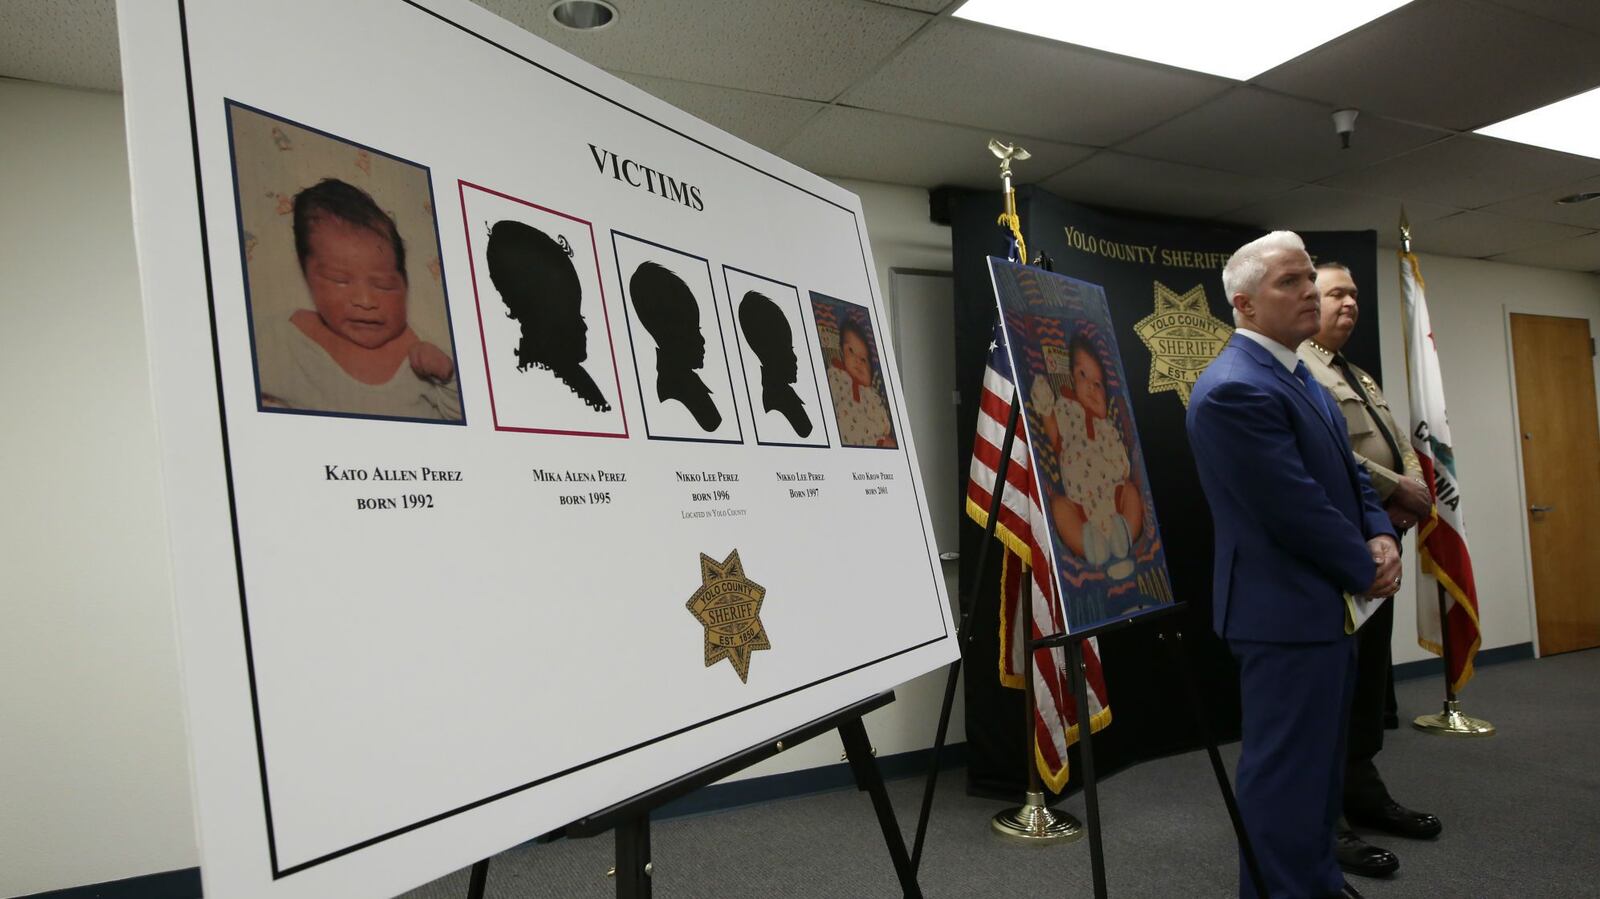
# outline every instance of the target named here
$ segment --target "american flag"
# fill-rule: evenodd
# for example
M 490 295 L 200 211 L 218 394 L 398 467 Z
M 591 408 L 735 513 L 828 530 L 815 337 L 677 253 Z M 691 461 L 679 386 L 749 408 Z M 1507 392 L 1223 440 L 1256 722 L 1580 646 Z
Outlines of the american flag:
M 1050 539 L 1023 427 L 1021 421 L 1012 445 L 995 535 L 1002 545 L 1000 681 L 1004 686 L 1023 689 L 1024 649 L 1021 595 L 1026 582 L 1032 610 L 1033 639 L 1065 632 L 1064 612 L 1056 597 L 1047 554 L 1040 547 Z M 1036 650 L 1034 657 L 1034 756 L 1043 780 L 1053 792 L 1059 792 L 1068 781 L 1067 748 L 1079 738 L 1078 717 L 1063 647 Z M 1004 328 L 997 324 L 983 381 L 966 504 L 968 516 L 986 527 L 1014 388 L 1010 357 L 1005 347 Z M 1088 695 L 1091 732 L 1099 731 L 1112 720 L 1096 640 L 1089 639 L 1082 648 L 1088 675 Z M 1036 559 L 1046 562 L 1043 568 L 1030 565 Z

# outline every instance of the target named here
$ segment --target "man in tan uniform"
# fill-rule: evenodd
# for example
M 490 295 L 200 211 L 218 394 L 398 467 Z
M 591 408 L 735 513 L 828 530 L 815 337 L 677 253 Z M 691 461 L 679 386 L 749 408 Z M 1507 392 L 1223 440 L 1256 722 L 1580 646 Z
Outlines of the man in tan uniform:
M 1428 515 L 1432 503 L 1406 432 L 1398 427 L 1375 379 L 1340 354 L 1359 318 L 1358 291 L 1347 268 L 1333 261 L 1317 265 L 1317 284 L 1321 294 L 1322 311 L 1320 333 L 1300 346 L 1297 352 L 1317 381 L 1331 392 L 1345 421 L 1356 462 L 1364 467 L 1397 532 L 1402 534 Z M 1351 708 L 1344 799 L 1345 821 L 1341 823 L 1335 855 L 1345 872 L 1369 876 L 1387 876 L 1400 866 L 1395 853 L 1366 843 L 1350 829 L 1349 822 L 1399 836 L 1423 839 L 1438 835 L 1442 827 L 1435 816 L 1406 809 L 1391 798 L 1372 760 L 1382 746 L 1384 708 L 1390 681 L 1390 648 L 1393 620 L 1393 602 L 1385 602 L 1358 633 L 1357 682 Z

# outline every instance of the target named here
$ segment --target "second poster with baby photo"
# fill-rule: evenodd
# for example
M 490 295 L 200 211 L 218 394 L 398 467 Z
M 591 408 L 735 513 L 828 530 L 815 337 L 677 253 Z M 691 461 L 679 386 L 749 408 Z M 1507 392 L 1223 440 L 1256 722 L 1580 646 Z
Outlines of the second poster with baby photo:
M 1025 429 L 1038 489 L 1038 503 L 1048 525 L 1050 551 L 1068 627 L 1075 632 L 1130 614 L 1171 604 L 1174 600 L 1128 388 L 1104 290 L 1096 284 L 991 258 L 990 263 L 1012 366 L 1024 400 Z

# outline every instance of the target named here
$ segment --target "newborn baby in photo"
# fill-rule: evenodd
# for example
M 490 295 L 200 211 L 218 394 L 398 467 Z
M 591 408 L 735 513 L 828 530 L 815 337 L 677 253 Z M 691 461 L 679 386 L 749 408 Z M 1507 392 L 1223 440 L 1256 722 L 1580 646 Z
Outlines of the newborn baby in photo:
M 408 323 L 405 245 L 393 220 L 364 191 L 337 179 L 326 179 L 298 193 L 294 199 L 293 224 L 296 253 L 313 308 L 296 310 L 286 319 L 269 323 L 260 330 L 260 399 L 263 407 L 401 418 L 463 420 L 452 358 L 436 345 L 420 339 Z

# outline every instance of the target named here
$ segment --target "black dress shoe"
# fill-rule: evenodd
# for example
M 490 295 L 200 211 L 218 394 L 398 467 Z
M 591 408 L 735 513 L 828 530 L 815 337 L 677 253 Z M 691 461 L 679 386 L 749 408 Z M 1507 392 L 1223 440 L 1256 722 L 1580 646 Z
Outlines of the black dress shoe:
M 1399 859 L 1395 854 L 1385 849 L 1368 844 L 1353 832 L 1346 830 L 1339 832 L 1336 840 L 1335 855 L 1339 866 L 1345 873 L 1368 877 L 1384 877 L 1392 874 L 1399 868 Z
M 1346 817 L 1353 824 L 1398 836 L 1416 839 L 1428 839 L 1438 836 L 1442 830 L 1442 824 L 1436 816 L 1406 808 L 1391 800 L 1377 808 L 1367 809 L 1346 809 Z
M 1345 882 L 1337 899 L 1364 899 L 1361 893 L 1355 888 L 1347 882 Z

